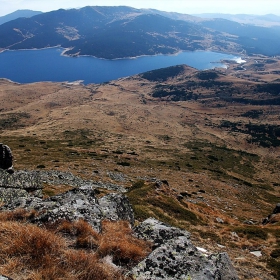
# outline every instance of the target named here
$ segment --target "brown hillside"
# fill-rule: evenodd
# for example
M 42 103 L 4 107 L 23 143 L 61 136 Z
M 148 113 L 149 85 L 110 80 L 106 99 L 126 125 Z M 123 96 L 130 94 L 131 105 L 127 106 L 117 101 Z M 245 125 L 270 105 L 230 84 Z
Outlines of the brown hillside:
M 261 72 L 253 71 L 253 59 L 248 62 L 248 70 L 239 71 L 236 64 L 231 64 L 228 69 L 212 70 L 199 72 L 184 65 L 176 75 L 164 76 L 163 72 L 149 75 L 140 75 L 102 84 L 80 85 L 65 83 L 38 83 L 22 85 L 4 80 L 0 80 L 0 113 L 1 141 L 9 145 L 13 151 L 16 169 L 54 169 L 71 172 L 82 177 L 98 181 L 107 181 L 133 188 L 128 193 L 134 207 L 136 218 L 141 219 L 152 216 L 190 231 L 197 246 L 228 252 L 242 279 L 275 279 L 270 273 L 270 253 L 279 247 L 279 224 L 262 226 L 261 222 L 273 209 L 276 203 L 280 202 L 279 187 L 279 139 L 280 105 L 276 105 L 278 96 L 264 85 L 277 82 L 276 67 L 280 65 L 277 60 Z M 263 255 L 260 259 L 248 252 L 261 249 Z M 46 193 L 60 191 L 50 186 L 46 186 Z M 153 178 L 161 180 L 165 183 L 158 186 Z M 254 225 L 250 226 L 243 221 L 251 221 Z M 112 174 L 121 175 L 122 181 Z M 249 236 L 248 229 L 253 232 L 253 237 Z

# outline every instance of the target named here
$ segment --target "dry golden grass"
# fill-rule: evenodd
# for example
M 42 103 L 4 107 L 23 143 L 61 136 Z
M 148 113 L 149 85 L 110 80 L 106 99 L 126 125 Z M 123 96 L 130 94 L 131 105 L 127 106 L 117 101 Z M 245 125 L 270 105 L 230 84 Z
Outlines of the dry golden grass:
M 26 221 L 33 218 L 38 213 L 34 210 L 30 211 L 28 211 L 22 208 L 18 208 L 13 211 L 10 211 L 0 212 L 0 221 Z
M 18 222 L 7 221 L 9 222 L 1 222 L 0 238 L 1 256 L 2 262 L 1 273 L 15 277 L 15 275 L 20 275 L 26 271 L 38 271 L 48 269 L 50 267 L 55 267 L 59 261 L 63 252 L 66 247 L 65 241 L 61 238 L 50 232 L 42 229 L 34 225 L 28 224 L 21 224 Z M 18 264 L 13 272 L 10 270 L 14 261 Z
M 83 220 L 79 220 L 74 222 L 64 221 L 57 225 L 55 232 L 59 232 L 67 236 L 71 236 L 76 238 L 76 240 L 74 246 L 78 248 L 82 248 L 95 249 L 97 248 L 100 241 L 100 234 L 95 231 L 88 223 Z
M 17 210 L 14 214 L 11 212 L 5 216 L 2 212 L 0 223 L 0 273 L 16 279 L 48 280 L 69 279 L 73 280 L 80 279 L 97 280 L 106 279 L 127 279 L 122 273 L 123 272 L 102 259 L 108 255 L 113 256 L 114 262 L 128 266 L 136 263 L 145 257 L 149 251 L 149 245 L 145 242 L 134 237 L 128 223 L 124 222 L 110 222 L 108 221 L 103 223 L 103 232 L 99 235 L 89 224 L 82 220 L 72 223 L 64 221 L 59 224 L 57 228 L 41 228 L 22 219 L 27 216 L 27 212 Z M 75 247 L 71 248 L 73 243 L 71 239 L 75 239 Z
M 128 222 L 126 221 L 111 222 L 107 221 L 102 221 L 102 234 L 100 240 L 99 246 L 97 250 L 98 255 L 102 257 L 109 255 L 113 255 L 113 262 L 118 264 L 127 265 L 129 266 L 135 264 L 145 258 L 146 255 L 151 252 L 150 244 L 142 240 L 138 239 L 132 235 L 132 231 Z

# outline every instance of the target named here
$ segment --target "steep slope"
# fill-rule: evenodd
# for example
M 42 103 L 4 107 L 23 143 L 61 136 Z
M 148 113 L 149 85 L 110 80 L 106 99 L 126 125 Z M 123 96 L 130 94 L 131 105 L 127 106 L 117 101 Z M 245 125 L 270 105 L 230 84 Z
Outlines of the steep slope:
M 266 62 L 263 72 L 247 70 L 235 71 L 238 65 L 230 64 L 228 69 L 201 71 L 185 66 L 171 67 L 104 84 L 72 85 L 65 83 L 39 83 L 19 85 L 1 79 L 0 108 L 1 141 L 12 147 L 15 159 L 14 165 L 16 170 L 25 169 L 52 171 L 62 172 L 50 177 L 57 185 L 44 180 L 44 193 L 53 195 L 68 189 L 62 175 L 68 172 L 99 185 L 110 185 L 115 192 L 119 186 L 126 190 L 137 220 L 141 222 L 150 216 L 191 232 L 193 243 L 210 251 L 222 250 L 228 252 L 241 279 L 275 279 L 270 269 L 279 274 L 279 260 L 277 254 L 279 247 L 279 215 L 273 216 L 272 223 L 262 225 L 262 220 L 272 212 L 279 200 L 279 160 L 280 156 L 279 145 L 279 88 L 278 74 L 272 75 L 272 69 L 279 69 L 279 61 L 275 58 L 254 58 L 245 68 L 252 69 Z M 257 257 L 249 252 L 260 251 L 263 256 Z M 74 183 L 70 176 L 67 181 Z

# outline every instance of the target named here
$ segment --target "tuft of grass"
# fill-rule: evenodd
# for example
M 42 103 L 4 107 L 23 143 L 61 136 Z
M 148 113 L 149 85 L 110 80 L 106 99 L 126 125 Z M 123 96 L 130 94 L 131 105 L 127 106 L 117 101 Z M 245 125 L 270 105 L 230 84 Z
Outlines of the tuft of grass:
M 214 232 L 206 231 L 198 231 L 201 238 L 205 239 L 209 239 L 214 241 L 218 243 L 221 243 L 221 237 L 215 233 Z
M 10 211 L 0 212 L 0 221 L 20 221 L 25 222 L 35 217 L 37 213 L 35 210 L 29 211 L 26 210 L 22 208 L 18 208 L 13 211 Z
M 100 237 L 99 233 L 94 230 L 87 222 L 81 219 L 80 220 L 72 222 L 68 221 L 61 221 L 57 227 L 55 231 L 63 234 L 66 236 L 75 237 L 76 239 L 74 246 L 78 248 L 97 249 L 99 241 Z
M 150 244 L 143 240 L 138 239 L 132 235 L 132 229 L 127 221 L 119 221 L 115 222 L 103 221 L 102 224 L 102 234 L 100 240 L 99 246 L 97 250 L 98 255 L 102 257 L 108 255 L 112 255 L 114 264 L 130 266 L 134 265 L 143 259 L 144 259 L 147 254 L 151 252 Z
M 143 180 L 139 180 L 134 183 L 133 184 L 130 188 L 130 190 L 136 189 L 144 187 L 145 183 L 145 181 Z
M 145 257 L 150 251 L 150 244 L 133 236 L 128 222 L 124 221 L 115 222 L 105 221 L 102 224 L 102 233 L 97 233 L 87 222 L 80 220 L 75 222 L 63 221 L 59 222 L 55 225 L 42 227 L 28 223 L 27 219 L 31 214 L 23 210 L 19 210 L 15 212 L 0 213 L 0 274 L 6 275 L 14 279 L 48 279 L 52 280 L 63 279 L 77 280 L 82 279 L 125 280 L 127 277 L 123 275 L 123 271 L 115 268 L 112 263 L 102 259 L 108 255 L 113 256 L 113 262 L 127 266 L 134 265 Z
M 21 263 L 22 267 L 31 270 L 38 269 L 43 266 L 54 266 L 60 257 L 60 250 L 57 248 L 65 248 L 65 243 L 63 239 L 51 232 L 45 230 L 34 225 L 29 224 L 25 225 L 17 222 L 8 221 L 1 223 L 0 236 L 0 248 L 1 246 L 0 258 L 4 260 L 8 258 L 10 259 L 15 258 Z

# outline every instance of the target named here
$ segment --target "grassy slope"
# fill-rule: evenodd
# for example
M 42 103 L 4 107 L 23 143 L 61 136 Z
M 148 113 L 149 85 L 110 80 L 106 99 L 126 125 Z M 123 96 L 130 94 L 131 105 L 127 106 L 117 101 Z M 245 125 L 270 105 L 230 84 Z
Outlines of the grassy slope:
M 74 86 L 56 83 L 39 83 L 28 85 L 18 85 L 2 81 L 0 96 L 1 110 L 0 114 L 1 142 L 7 143 L 13 149 L 16 169 L 36 169 L 43 168 L 70 171 L 82 177 L 122 184 L 129 188 L 133 185 L 128 194 L 134 206 L 136 217 L 140 220 L 152 216 L 169 223 L 191 231 L 194 241 L 198 244 L 214 251 L 221 250 L 217 244 L 221 244 L 225 246 L 239 272 L 241 278 L 251 277 L 257 279 L 258 275 L 267 275 L 266 262 L 277 268 L 277 259 L 270 258 L 270 253 L 279 247 L 278 224 L 263 227 L 259 225 L 262 219 L 270 213 L 279 199 L 279 146 L 266 148 L 249 141 L 250 136 L 245 127 L 247 123 L 279 125 L 279 106 L 258 106 L 228 102 L 213 96 L 218 89 L 201 86 L 202 76 L 197 76 L 194 69 L 187 68 L 176 77 L 161 80 L 161 86 L 185 86 L 190 80 L 201 83 L 191 90 L 200 96 L 198 100 L 178 102 L 170 102 L 168 98 L 156 98 L 150 97 L 159 81 L 151 81 L 138 77 L 129 78 L 100 85 Z M 217 81 L 230 84 L 223 88 L 224 92 L 232 91 L 237 97 L 248 96 L 259 99 L 251 89 L 261 81 L 274 81 L 276 76 L 262 75 L 258 72 L 239 73 L 233 70 L 236 65 L 231 65 L 228 70 L 219 73 Z M 261 248 L 265 257 L 258 259 L 247 252 Z M 126 179 L 120 182 L 108 175 L 108 170 L 112 173 L 124 175 Z M 53 186 L 46 186 L 45 192 L 49 194 L 62 191 Z M 225 122 L 238 124 L 239 130 L 223 126 Z M 258 224 L 252 227 L 242 223 L 250 218 Z M 151 177 L 169 181 L 162 184 L 152 182 Z M 256 118 L 254 113 L 260 109 L 264 112 Z M 217 222 L 216 218 L 223 219 L 223 223 Z M 248 62 L 249 67 L 253 67 L 253 62 Z M 238 238 L 230 233 L 237 232 Z M 184 196 L 177 200 L 181 192 Z

